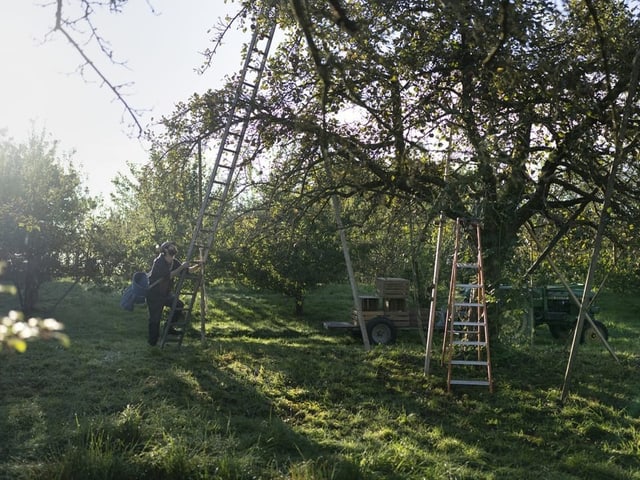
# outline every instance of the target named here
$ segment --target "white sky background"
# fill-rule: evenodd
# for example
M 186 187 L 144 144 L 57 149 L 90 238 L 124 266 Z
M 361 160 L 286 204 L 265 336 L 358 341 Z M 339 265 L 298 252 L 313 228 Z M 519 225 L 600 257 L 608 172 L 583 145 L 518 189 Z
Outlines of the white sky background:
M 36 131 L 45 130 L 52 140 L 59 140 L 59 153 L 75 151 L 71 158 L 86 178 L 84 183 L 93 195 L 101 195 L 107 200 L 112 189 L 111 180 L 119 173 L 129 173 L 125 162 L 144 163 L 148 157 L 143 144 L 132 134 L 131 121 L 112 92 L 99 82 L 97 76 L 87 70 L 84 79 L 77 70 L 83 62 L 79 55 L 60 33 L 47 34 L 55 24 L 55 5 L 42 7 L 48 0 L 0 0 L 0 127 L 16 144 L 26 141 L 34 125 Z M 94 19 L 100 33 L 110 41 L 116 60 L 126 63 L 126 67 L 116 67 L 94 53 L 113 83 L 134 83 L 125 90 L 130 106 L 144 111 L 141 117 L 143 128 L 151 121 L 171 112 L 175 103 L 187 100 L 193 93 L 220 88 L 223 77 L 241 69 L 240 44 L 249 40 L 246 33 L 229 36 L 214 58 L 212 67 L 202 76 L 195 72 L 205 58 L 199 53 L 214 45 L 209 41 L 215 34 L 207 31 L 228 13 L 235 13 L 239 6 L 219 0 L 130 0 L 121 14 L 102 15 Z

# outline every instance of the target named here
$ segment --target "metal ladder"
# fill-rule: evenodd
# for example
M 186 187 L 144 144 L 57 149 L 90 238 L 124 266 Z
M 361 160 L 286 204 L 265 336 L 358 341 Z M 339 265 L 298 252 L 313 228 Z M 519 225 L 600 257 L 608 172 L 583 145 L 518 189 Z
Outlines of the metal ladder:
M 202 261 L 203 270 L 216 236 L 236 171 L 243 144 L 276 28 L 276 21 L 255 21 L 252 36 L 238 80 L 233 101 L 229 111 L 213 168 L 206 188 L 203 193 L 204 197 L 184 261 L 190 263 L 196 258 Z M 165 321 L 161 337 L 161 348 L 170 343 L 181 345 L 190 322 L 198 293 L 203 294 L 204 276 L 201 272 L 195 275 L 188 273 L 186 269 L 181 272 L 176 283 L 175 298 L 167 319 L 172 318 L 176 312 L 178 299 L 182 294 L 184 303 L 180 321 L 170 323 Z M 271 15 L 272 6 L 266 5 L 260 16 L 263 20 Z M 202 315 L 201 323 L 204 327 L 204 311 Z
M 479 221 L 458 218 L 456 222 L 454 250 L 442 353 L 442 361 L 447 364 L 447 388 L 450 393 L 453 385 L 486 386 L 493 392 L 493 383 L 491 366 L 487 309 L 481 247 L 481 225 Z

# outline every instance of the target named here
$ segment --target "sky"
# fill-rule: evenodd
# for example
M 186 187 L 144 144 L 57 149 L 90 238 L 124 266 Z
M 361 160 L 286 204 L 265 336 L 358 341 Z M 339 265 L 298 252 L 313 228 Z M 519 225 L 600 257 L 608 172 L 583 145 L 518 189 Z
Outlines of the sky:
M 55 22 L 55 7 L 50 0 L 0 0 L 0 131 L 17 143 L 25 142 L 31 131 L 45 131 L 49 139 L 59 141 L 58 152 L 72 153 L 73 163 L 80 171 L 91 195 L 100 195 L 107 200 L 112 189 L 111 180 L 119 173 L 128 173 L 127 162 L 141 164 L 147 161 L 147 146 L 138 138 L 123 107 L 92 72 L 83 77 L 77 70 L 83 62 L 76 50 L 58 33 L 50 33 Z M 151 125 L 152 119 L 170 113 L 177 102 L 187 100 L 192 93 L 220 87 L 225 76 L 241 69 L 240 47 L 249 39 L 246 34 L 235 32 L 216 54 L 212 67 L 202 75 L 195 72 L 205 58 L 199 53 L 212 46 L 213 32 L 207 32 L 229 13 L 236 13 L 237 5 L 218 0 L 130 0 L 121 13 L 95 16 L 95 22 L 100 34 L 109 40 L 116 59 L 127 66 L 111 64 L 97 54 L 92 56 L 100 60 L 111 82 L 132 84 L 125 89 L 127 102 L 136 109 L 144 111 L 139 118 L 144 127 Z

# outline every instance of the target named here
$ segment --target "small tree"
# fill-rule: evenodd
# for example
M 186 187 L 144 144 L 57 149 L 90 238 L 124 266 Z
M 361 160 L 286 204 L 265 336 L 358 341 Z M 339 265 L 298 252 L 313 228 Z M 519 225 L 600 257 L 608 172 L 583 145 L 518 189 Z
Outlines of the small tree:
M 7 263 L 7 279 L 16 285 L 21 309 L 27 317 L 32 314 L 37 303 L 39 289 L 43 282 L 55 277 L 63 277 L 77 272 L 79 259 L 72 254 L 81 240 L 84 227 L 84 220 L 93 206 L 92 202 L 81 190 L 81 182 L 77 172 L 69 160 L 61 161 L 58 156 L 55 143 L 47 140 L 44 132 L 37 134 L 32 132 L 26 144 L 17 145 L 5 138 L 0 141 L 0 229 L 0 259 Z
M 326 203 L 314 206 L 312 211 L 302 211 L 292 206 L 292 200 L 280 192 L 280 196 L 268 200 L 264 198 L 240 216 L 221 236 L 226 243 L 224 250 L 220 252 L 222 263 L 232 275 L 254 286 L 281 292 L 294 300 L 296 315 L 303 315 L 305 297 L 309 290 L 319 284 L 343 279 L 347 276 L 343 256 L 337 236 L 331 210 Z

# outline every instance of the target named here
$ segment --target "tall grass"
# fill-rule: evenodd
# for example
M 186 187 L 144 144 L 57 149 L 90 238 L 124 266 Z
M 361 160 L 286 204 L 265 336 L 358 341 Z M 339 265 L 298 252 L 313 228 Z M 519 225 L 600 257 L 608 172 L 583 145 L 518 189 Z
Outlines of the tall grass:
M 153 348 L 146 346 L 146 313 L 143 305 L 131 313 L 119 309 L 117 293 L 77 287 L 57 309 L 54 316 L 64 323 L 73 344 L 66 350 L 54 342 L 32 342 L 25 354 L 0 354 L 0 479 L 355 479 L 640 479 L 640 361 L 638 299 L 605 294 L 599 298 L 612 345 L 621 361 L 620 365 L 598 344 L 580 346 L 568 402 L 559 404 L 569 345 L 554 341 L 542 326 L 536 332 L 532 343 L 522 338 L 501 338 L 492 347 L 496 393 L 478 387 L 446 392 L 445 373 L 438 357 L 441 336 L 436 333 L 430 377 L 423 374 L 424 346 L 417 332 L 402 332 L 396 345 L 364 351 L 361 341 L 348 335 L 326 331 L 321 327 L 324 320 L 348 320 L 351 301 L 348 286 L 332 285 L 316 289 L 306 301 L 304 318 L 294 317 L 292 301 L 281 296 L 222 284 L 211 289 L 205 344 L 201 344 L 198 325 L 182 347 Z M 44 305 L 52 304 L 65 285 L 48 285 Z M 7 309 L 12 298 L 1 296 L 2 308 Z

